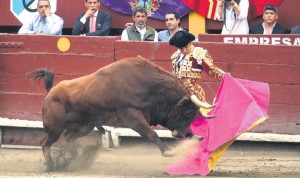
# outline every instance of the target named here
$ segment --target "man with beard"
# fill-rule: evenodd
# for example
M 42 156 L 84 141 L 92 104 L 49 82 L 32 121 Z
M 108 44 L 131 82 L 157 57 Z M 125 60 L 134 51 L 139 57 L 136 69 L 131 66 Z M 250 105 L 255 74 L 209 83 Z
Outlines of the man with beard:
M 51 13 L 51 8 L 50 1 L 48 0 L 38 0 L 37 5 L 37 11 L 38 13 L 33 16 L 29 21 L 23 24 L 18 33 L 19 34 L 25 34 L 46 35 L 62 35 L 62 33 L 63 23 L 64 23 L 62 18 L 58 16 L 53 13 Z
M 79 16 L 76 21 L 74 26 L 72 32 L 73 35 L 92 36 L 105 36 L 109 35 L 111 29 L 112 21 L 112 16 L 109 14 L 99 10 L 100 6 L 101 6 L 100 1 L 101 0 L 85 0 L 85 5 L 87 9 L 87 11 Z
M 121 36 L 121 40 L 123 41 L 127 41 L 131 40 L 136 41 L 158 41 L 158 34 L 156 30 L 150 26 L 146 24 L 147 18 L 147 12 L 144 8 L 140 7 L 137 7 L 133 9 L 133 15 L 132 17 L 134 21 L 134 24 L 124 29 Z

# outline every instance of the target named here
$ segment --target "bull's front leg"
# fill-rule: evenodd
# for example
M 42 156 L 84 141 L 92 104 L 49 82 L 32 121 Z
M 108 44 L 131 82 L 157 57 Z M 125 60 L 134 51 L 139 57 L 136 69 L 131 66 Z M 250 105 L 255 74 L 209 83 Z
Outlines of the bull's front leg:
M 170 156 L 174 156 L 175 154 L 166 144 L 161 141 L 156 132 L 152 129 L 141 111 L 138 110 L 133 108 L 128 109 L 124 110 L 119 110 L 118 113 L 118 117 L 122 119 L 124 122 L 125 126 L 130 128 L 137 132 L 138 133 L 143 137 L 154 143 L 160 150 L 162 154 L 162 156 L 168 157 Z
M 160 138 L 159 138 L 157 134 L 149 125 L 145 126 L 140 125 L 132 129 L 134 130 L 140 134 L 142 136 L 146 138 L 152 142 L 160 149 L 162 156 L 168 157 L 176 155 L 175 154 L 175 152 L 170 149 L 166 144 L 162 142 Z

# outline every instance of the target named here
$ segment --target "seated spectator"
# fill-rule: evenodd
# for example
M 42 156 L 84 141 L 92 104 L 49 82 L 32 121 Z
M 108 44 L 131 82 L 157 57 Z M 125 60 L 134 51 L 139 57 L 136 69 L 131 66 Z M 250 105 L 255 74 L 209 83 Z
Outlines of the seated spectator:
M 167 43 L 170 39 L 177 31 L 182 30 L 183 30 L 180 26 L 180 21 L 179 14 L 176 12 L 172 10 L 170 10 L 166 13 L 165 17 L 165 21 L 167 29 L 168 30 L 165 30 L 158 32 L 158 41 L 167 41 Z M 125 26 L 128 27 L 133 25 L 133 23 L 126 23 Z
M 26 34 L 45 35 L 62 35 L 62 31 L 63 25 L 64 22 L 62 18 L 58 16 L 53 13 L 51 13 L 51 8 L 50 1 L 48 0 L 38 0 L 37 5 L 37 11 L 38 13 L 33 16 L 29 21 L 23 24 L 23 25 L 18 32 L 18 34 Z
M 249 27 L 247 17 L 248 17 L 249 1 L 247 0 L 229 0 L 231 1 L 225 0 L 219 0 L 218 3 L 219 9 L 218 7 L 217 19 L 224 22 L 224 23 L 221 34 L 249 34 Z
M 109 14 L 99 10 L 99 9 L 101 5 L 100 0 L 85 0 L 85 5 L 87 9 L 87 11 L 79 16 L 76 21 L 74 26 L 72 32 L 73 35 L 92 36 L 105 36 L 109 35 L 111 29 L 112 23 L 112 16 Z
M 165 15 L 165 21 L 167 29 L 167 30 L 160 31 L 158 34 L 158 41 L 167 41 L 167 43 L 170 39 L 177 31 L 182 30 L 182 28 L 180 26 L 180 21 L 179 14 L 176 12 L 172 10 L 169 10 Z
M 300 34 L 300 25 L 296 26 L 291 29 L 291 34 Z
M 156 30 L 150 26 L 146 24 L 147 18 L 147 12 L 144 8 L 140 7 L 135 7 L 133 10 L 133 15 L 132 17 L 134 21 L 134 24 L 131 26 L 126 27 L 123 31 L 121 36 L 121 40 L 126 41 L 130 40 L 141 41 L 158 41 L 158 34 Z
M 271 4 L 264 6 L 264 11 L 263 16 L 264 22 L 253 27 L 252 31 L 251 29 L 251 34 L 289 34 L 290 32 L 289 30 L 277 23 L 278 17 L 278 8 Z

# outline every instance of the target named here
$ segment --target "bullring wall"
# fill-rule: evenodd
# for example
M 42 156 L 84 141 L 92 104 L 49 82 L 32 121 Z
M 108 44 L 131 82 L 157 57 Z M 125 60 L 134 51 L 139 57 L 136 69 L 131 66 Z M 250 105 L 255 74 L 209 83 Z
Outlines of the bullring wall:
M 55 83 L 65 79 L 70 79 L 91 73 L 100 68 L 120 59 L 139 55 L 145 57 L 166 69 L 171 71 L 170 56 L 176 49 L 165 42 L 129 42 L 119 41 L 117 37 L 96 37 L 62 36 L 40 36 L 0 34 L 0 123 L 2 118 L 17 119 L 37 121 L 41 121 L 41 106 L 46 93 L 42 81 L 38 84 L 32 82 L 30 78 L 26 77 L 25 73 L 40 68 L 45 68 L 52 69 L 55 74 Z M 299 116 L 300 110 L 300 81 L 299 77 L 300 73 L 300 63 L 299 59 L 300 53 L 299 46 L 274 45 L 227 44 L 215 42 L 197 42 L 193 45 L 205 47 L 209 51 L 215 62 L 215 64 L 235 77 L 269 83 L 271 93 L 270 104 L 268 112 L 270 119 L 253 129 L 252 132 L 263 133 L 296 134 L 300 134 L 299 124 L 300 120 Z M 209 102 L 215 96 L 219 83 L 203 74 L 203 78 L 201 84 L 205 89 Z M 66 52 L 62 52 L 59 47 L 59 41 L 62 37 L 66 38 L 70 43 L 70 47 Z M 3 140 L 11 143 L 18 142 L 12 138 L 8 138 L 4 137 Z

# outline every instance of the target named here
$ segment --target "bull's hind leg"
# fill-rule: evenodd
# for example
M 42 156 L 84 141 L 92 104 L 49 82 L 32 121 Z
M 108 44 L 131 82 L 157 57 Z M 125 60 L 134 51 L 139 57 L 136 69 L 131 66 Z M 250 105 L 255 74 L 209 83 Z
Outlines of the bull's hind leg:
M 67 144 L 66 149 L 67 149 L 66 151 L 70 152 L 73 158 L 77 157 L 78 153 L 77 152 L 77 147 L 75 141 L 79 138 L 87 135 L 93 130 L 94 126 L 95 125 L 89 124 L 84 125 L 80 124 L 73 124 L 75 123 L 68 125 L 66 131 L 64 134 L 64 136 L 66 140 Z
M 155 131 L 151 128 L 144 115 L 141 111 L 138 110 L 133 108 L 128 108 L 130 109 L 123 110 L 119 110 L 118 113 L 118 117 L 122 118 L 122 119 L 127 128 L 128 127 L 139 133 L 142 137 L 146 138 L 155 144 L 160 150 L 162 154 L 162 156 L 171 156 L 175 155 L 167 145 L 162 142 Z
M 51 156 L 50 149 L 54 142 L 56 142 L 59 138 L 61 134 L 63 131 L 63 129 L 57 129 L 54 131 L 48 131 L 45 137 L 42 141 L 42 147 L 43 153 L 45 160 L 45 171 L 53 171 L 54 169 L 54 164 L 53 160 Z
M 78 158 L 77 146 L 75 142 L 77 138 L 87 135 L 93 128 L 93 126 L 91 125 L 84 125 L 77 123 L 72 123 L 70 124 L 65 124 L 64 127 L 59 130 L 56 128 L 56 132 L 47 132 L 48 134 L 47 135 L 42 142 L 43 150 L 45 158 L 45 167 L 46 171 L 59 170 L 66 168 L 70 163 L 73 159 L 74 160 Z M 50 154 L 50 148 L 53 143 L 59 139 L 59 137 L 64 130 L 64 135 L 66 143 L 58 150 L 55 151 L 55 154 L 53 158 Z
M 74 141 L 79 138 L 85 136 L 91 132 L 94 128 L 95 126 L 92 124 L 87 124 L 83 125 L 79 123 L 77 124 L 73 124 L 75 123 L 66 126 L 66 133 L 65 131 L 64 136 L 67 142 L 71 142 Z
M 93 162 L 95 158 L 96 152 L 99 148 L 99 144 L 96 144 L 92 146 L 90 145 L 85 146 L 85 147 L 80 153 L 82 154 L 78 154 L 77 149 L 77 147 L 75 141 L 79 138 L 87 135 L 93 130 L 94 126 L 93 124 L 88 124 L 84 125 L 80 124 L 71 125 L 73 126 L 69 127 L 64 134 L 67 144 L 65 148 L 66 153 L 70 153 L 67 155 L 70 155 L 69 160 L 66 156 L 66 160 L 63 161 L 63 164 L 59 165 L 61 169 L 67 166 L 68 166 L 68 169 L 75 169 L 79 167 L 85 169 L 89 167 Z

